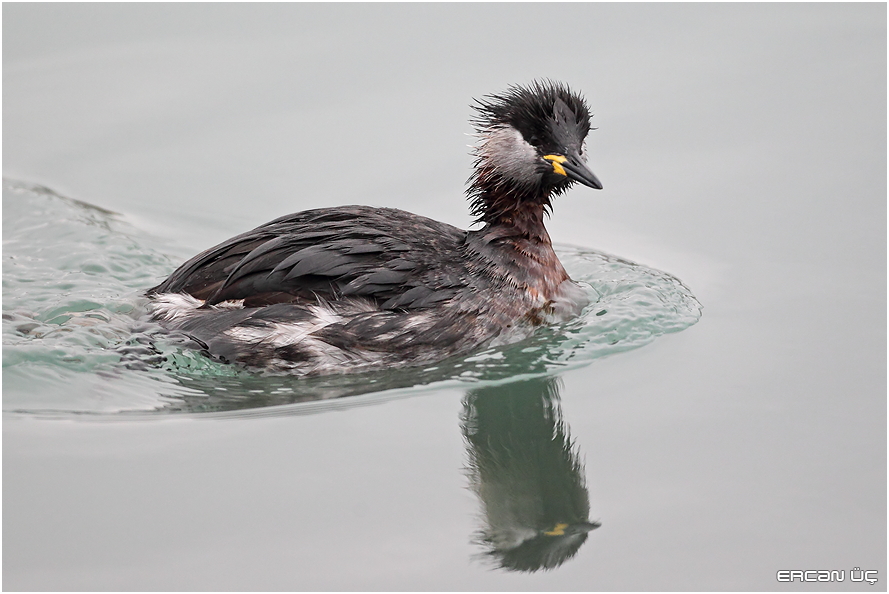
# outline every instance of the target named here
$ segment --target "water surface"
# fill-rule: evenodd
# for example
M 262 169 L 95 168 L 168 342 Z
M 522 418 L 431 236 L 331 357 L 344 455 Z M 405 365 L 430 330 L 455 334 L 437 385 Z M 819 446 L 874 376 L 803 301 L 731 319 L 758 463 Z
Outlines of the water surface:
M 316 378 L 266 377 L 211 360 L 201 354 L 185 336 L 170 335 L 149 320 L 143 291 L 172 271 L 171 258 L 164 256 L 150 235 L 126 223 L 122 215 L 56 193 L 48 188 L 4 179 L 4 411 L 62 416 L 88 413 L 165 412 L 203 412 L 261 408 L 412 387 L 431 389 L 480 382 L 485 384 L 558 373 L 608 355 L 643 346 L 660 335 L 681 330 L 697 322 L 702 308 L 686 286 L 670 275 L 591 250 L 561 247 L 560 256 L 572 277 L 582 285 L 591 303 L 577 319 L 560 325 L 541 328 L 535 335 L 516 344 L 492 348 L 423 368 Z
M 879 583 L 824 583 L 823 589 L 879 589 L 886 583 L 886 6 L 879 4 L 456 4 L 9 4 L 3 4 L 3 314 L 3 576 L 6 589 L 227 590 L 770 590 L 819 586 L 776 582 L 780 569 L 877 570 Z M 539 77 L 563 80 L 584 93 L 595 115 L 587 150 L 605 191 L 574 190 L 559 198 L 547 226 L 567 267 L 598 299 L 575 325 L 553 328 L 526 344 L 479 354 L 415 379 L 385 375 L 299 390 L 284 378 L 246 376 L 138 327 L 142 292 L 198 251 L 288 212 L 357 203 L 400 208 L 465 228 L 471 223 L 462 194 L 470 169 L 470 99 Z

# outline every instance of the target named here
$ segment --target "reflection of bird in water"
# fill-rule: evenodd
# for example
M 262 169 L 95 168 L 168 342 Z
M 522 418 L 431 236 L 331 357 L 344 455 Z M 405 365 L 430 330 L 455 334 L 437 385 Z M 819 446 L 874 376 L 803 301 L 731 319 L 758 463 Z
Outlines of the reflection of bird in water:
M 476 539 L 501 568 L 529 572 L 557 567 L 575 555 L 591 530 L 600 526 L 599 522 L 589 522 L 589 503 L 582 463 L 570 437 L 558 403 L 559 379 L 544 378 L 469 391 L 464 400 L 463 433 L 469 447 L 468 473 L 472 487 L 482 503 L 484 525 Z

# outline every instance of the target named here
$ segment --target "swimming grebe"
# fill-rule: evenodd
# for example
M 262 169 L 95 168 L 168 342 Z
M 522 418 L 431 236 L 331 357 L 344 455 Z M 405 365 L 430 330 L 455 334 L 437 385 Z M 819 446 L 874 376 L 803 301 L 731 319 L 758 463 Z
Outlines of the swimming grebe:
M 467 194 L 479 229 L 468 231 L 397 209 L 354 206 L 317 209 L 284 216 L 215 246 L 184 263 L 168 279 L 147 292 L 153 318 L 167 329 L 183 332 L 201 344 L 212 358 L 254 369 L 297 374 L 321 374 L 428 364 L 483 347 L 515 341 L 529 335 L 537 325 L 576 317 L 587 303 L 584 291 L 571 280 L 555 254 L 543 221 L 553 198 L 567 190 L 575 181 L 598 190 L 603 186 L 585 163 L 584 140 L 590 129 L 590 115 L 583 98 L 559 82 L 538 81 L 477 100 L 475 124 L 480 140 Z

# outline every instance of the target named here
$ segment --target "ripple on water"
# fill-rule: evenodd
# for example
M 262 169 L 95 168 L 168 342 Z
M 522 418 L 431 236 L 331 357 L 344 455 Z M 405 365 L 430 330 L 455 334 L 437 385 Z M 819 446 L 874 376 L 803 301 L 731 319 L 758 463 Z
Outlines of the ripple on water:
M 303 414 L 333 406 L 363 404 L 447 386 L 493 383 L 557 373 L 620 352 L 641 347 L 661 335 L 680 331 L 698 322 L 702 308 L 688 288 L 671 275 L 592 250 L 563 246 L 556 248 L 567 271 L 588 290 L 592 302 L 578 318 L 564 324 L 542 328 L 534 336 L 519 343 L 494 348 L 425 368 L 313 378 L 256 375 L 205 358 L 174 337 L 159 337 L 157 327 L 140 321 L 146 309 L 142 292 L 170 273 L 178 263 L 163 255 L 164 246 L 116 213 L 58 195 L 47 188 L 3 179 L 3 364 L 4 412 L 69 416 L 84 414 L 121 413 L 200 412 L 251 411 L 255 414 Z M 335 403 L 331 400 L 359 393 L 369 396 Z M 305 403 L 284 409 L 267 407 Z

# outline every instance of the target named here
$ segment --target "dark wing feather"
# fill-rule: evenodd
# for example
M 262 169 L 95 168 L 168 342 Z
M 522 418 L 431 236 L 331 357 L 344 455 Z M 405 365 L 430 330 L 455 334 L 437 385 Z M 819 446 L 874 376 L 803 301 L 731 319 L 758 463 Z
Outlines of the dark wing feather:
M 233 299 L 244 299 L 256 304 L 283 302 L 314 301 L 319 298 L 335 299 L 341 296 L 361 296 L 377 301 L 385 309 L 426 307 L 451 297 L 465 281 L 463 255 L 466 232 L 446 224 L 399 210 L 354 206 L 308 211 L 283 217 L 231 239 L 192 258 L 149 293 L 186 292 L 206 301 L 210 305 Z

